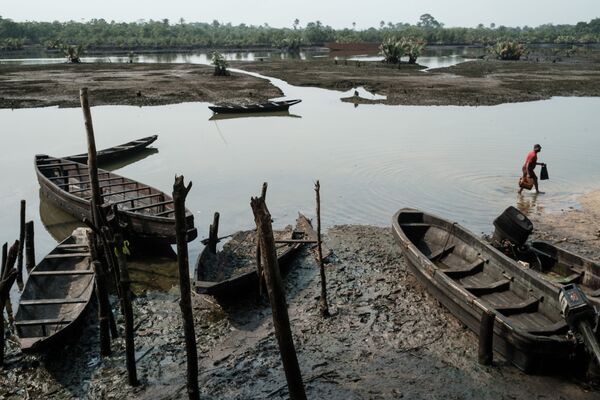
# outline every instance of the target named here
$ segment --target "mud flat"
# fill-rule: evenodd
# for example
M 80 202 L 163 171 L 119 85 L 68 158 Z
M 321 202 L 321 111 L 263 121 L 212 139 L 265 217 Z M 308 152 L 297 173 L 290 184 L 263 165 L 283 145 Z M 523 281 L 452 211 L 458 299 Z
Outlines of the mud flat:
M 131 64 L 85 63 L 79 64 L 24 65 L 0 65 L 0 108 L 27 108 L 52 106 L 71 107 L 79 107 L 79 88 L 84 87 L 90 88 L 92 105 L 157 105 L 187 102 L 209 102 L 216 103 L 226 101 L 245 103 L 260 101 L 283 95 L 280 91 L 265 80 L 242 74 L 233 73 L 226 77 L 213 77 L 213 68 L 209 66 L 190 64 Z
M 472 60 L 451 67 L 422 71 L 423 66 L 403 64 L 399 67 L 378 62 L 334 61 L 330 60 L 306 61 L 285 60 L 264 62 L 236 63 L 236 67 L 281 79 L 295 86 L 311 86 L 345 91 L 362 85 L 371 92 L 387 96 L 386 100 L 372 100 L 349 96 L 345 101 L 361 104 L 381 103 L 391 105 L 455 105 L 472 106 L 541 100 L 556 96 L 600 96 L 600 64 L 595 57 L 574 62 L 524 61 Z
M 523 398 L 578 399 L 598 398 L 598 389 L 572 378 L 528 376 L 497 357 L 493 367 L 482 367 L 477 362 L 477 338 L 425 291 L 408 270 L 389 229 L 366 226 L 338 226 L 329 230 L 326 243 L 335 255 L 327 268 L 331 319 L 321 319 L 318 309 L 319 282 L 317 268 L 312 255 L 306 250 L 285 277 L 292 328 L 308 396 L 312 399 L 390 399 L 402 398 L 519 399 Z M 104 359 L 99 358 L 97 323 L 93 314 L 80 342 L 57 354 L 40 358 L 20 354 L 11 341 L 7 357 L 8 365 L 0 374 L 0 398 L 122 398 L 165 399 L 185 397 L 185 362 L 184 341 L 177 294 L 175 290 L 168 293 L 148 293 L 135 299 L 136 355 L 141 386 L 134 388 L 127 387 L 122 338 L 113 347 L 113 355 Z M 200 369 L 199 383 L 203 398 L 228 399 L 263 398 L 272 399 L 287 398 L 286 385 L 268 306 L 264 300 L 257 303 L 255 294 L 236 304 L 220 304 L 213 297 L 193 295 Z

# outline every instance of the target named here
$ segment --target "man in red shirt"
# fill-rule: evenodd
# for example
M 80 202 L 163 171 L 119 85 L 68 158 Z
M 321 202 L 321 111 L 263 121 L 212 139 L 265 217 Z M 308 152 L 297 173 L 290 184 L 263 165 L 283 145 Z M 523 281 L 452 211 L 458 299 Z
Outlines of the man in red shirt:
M 539 191 L 538 180 L 537 176 L 534 171 L 535 166 L 538 165 L 544 166 L 547 164 L 537 162 L 537 155 L 541 150 L 541 145 L 535 144 L 533 148 L 533 151 L 529 152 L 526 158 L 525 163 L 522 168 L 523 177 L 526 177 L 532 180 L 535 188 L 535 193 L 544 193 Z M 518 192 L 521 195 L 523 188 L 521 187 Z

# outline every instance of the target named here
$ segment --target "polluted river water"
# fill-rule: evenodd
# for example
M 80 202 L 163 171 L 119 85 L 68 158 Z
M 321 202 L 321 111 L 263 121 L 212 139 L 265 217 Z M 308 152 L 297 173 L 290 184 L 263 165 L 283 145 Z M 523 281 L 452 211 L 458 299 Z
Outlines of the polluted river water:
M 249 203 L 250 197 L 259 193 L 262 182 L 269 182 L 268 203 L 276 229 L 293 223 L 299 210 L 311 217 L 315 212 L 313 182 L 320 178 L 323 222 L 326 227 L 341 224 L 367 224 L 389 226 L 392 214 L 400 207 L 417 207 L 457 221 L 478 233 L 491 231 L 493 219 L 509 205 L 516 205 L 531 212 L 554 211 L 577 206 L 576 197 L 594 188 L 600 177 L 600 162 L 595 151 L 600 147 L 596 114 L 600 104 L 598 98 L 554 98 L 545 101 L 507 104 L 489 107 L 355 105 L 339 100 L 355 93 L 289 85 L 282 80 L 267 78 L 284 92 L 285 98 L 303 99 L 287 113 L 264 117 L 214 118 L 206 103 L 188 103 L 154 107 L 108 106 L 92 107 L 98 150 L 151 134 L 159 134 L 155 149 L 129 164 L 112 166 L 118 173 L 171 193 L 175 174 L 182 174 L 194 185 L 187 199 L 187 206 L 194 214 L 200 238 L 206 237 L 213 213 L 219 210 L 221 235 L 254 227 Z M 0 153 L 3 186 L 0 230 L 2 242 L 18 238 L 19 200 L 27 199 L 27 219 L 35 222 L 37 259 L 48 253 L 73 225 L 73 219 L 40 199 L 33 163 L 35 153 L 59 156 L 80 153 L 87 148 L 81 109 L 51 108 L 0 110 L 0 119 L 5 141 Z M 517 196 L 517 181 L 524 158 L 535 142 L 543 145 L 539 160 L 548 164 L 551 179 L 540 184 L 546 194 Z M 191 265 L 203 246 L 197 240 L 189 244 Z M 374 99 L 379 98 L 359 87 L 359 96 Z

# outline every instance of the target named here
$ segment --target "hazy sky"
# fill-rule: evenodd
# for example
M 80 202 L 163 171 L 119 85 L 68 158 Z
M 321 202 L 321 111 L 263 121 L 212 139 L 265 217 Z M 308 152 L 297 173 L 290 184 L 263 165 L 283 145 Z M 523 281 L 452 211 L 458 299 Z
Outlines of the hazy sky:
M 567 23 L 571 24 L 600 17 L 600 0 L 423 0 L 365 0 L 361 1 L 339 0 L 195 0 L 144 1 L 118 0 L 87 1 L 83 0 L 0 0 L 0 16 L 18 21 L 32 20 L 36 21 L 71 20 L 79 21 L 94 18 L 127 22 L 142 19 L 160 20 L 166 18 L 174 22 L 182 18 L 189 22 L 210 22 L 215 19 L 224 22 L 253 24 L 257 25 L 265 23 L 275 27 L 290 26 L 297 17 L 303 27 L 307 22 L 319 20 L 323 23 L 337 28 L 350 27 L 354 21 L 359 29 L 372 26 L 377 27 L 380 21 L 405 22 L 416 23 L 421 14 L 429 13 L 447 26 L 475 26 L 479 23 L 512 26 L 535 26 L 550 22 L 556 24 Z

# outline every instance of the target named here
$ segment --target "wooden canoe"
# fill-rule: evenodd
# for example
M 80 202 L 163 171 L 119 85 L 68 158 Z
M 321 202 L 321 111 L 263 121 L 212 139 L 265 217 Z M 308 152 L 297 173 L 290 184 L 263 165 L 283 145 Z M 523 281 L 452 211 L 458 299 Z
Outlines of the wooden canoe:
M 214 255 L 206 245 L 197 260 L 194 275 L 195 279 L 194 286 L 197 293 L 213 295 L 217 297 L 226 297 L 235 298 L 243 295 L 253 288 L 258 288 L 258 276 L 256 271 L 255 254 L 255 235 L 249 243 L 250 254 L 247 254 L 247 258 L 253 260 L 244 267 L 242 273 L 235 273 L 231 276 L 227 276 L 217 280 L 211 280 L 210 275 L 216 269 L 223 270 L 233 266 L 226 266 L 224 269 L 222 263 L 235 262 L 235 256 L 230 259 L 226 259 L 222 252 Z M 296 226 L 286 239 L 299 240 L 311 240 L 317 236 L 309 220 L 304 215 L 299 214 Z M 286 243 L 277 248 L 278 262 L 280 269 L 286 268 L 294 256 L 303 245 L 303 243 Z
M 129 234 L 137 238 L 161 240 L 170 243 L 176 243 L 175 232 L 174 206 L 172 197 L 155 188 L 105 170 L 98 169 L 99 182 L 104 202 L 108 206 L 117 205 L 119 222 L 125 225 Z M 84 218 L 91 220 L 91 188 L 89 180 L 87 165 L 65 159 L 55 158 L 45 155 L 35 155 L 35 167 L 42 194 L 50 201 L 80 220 Z M 193 220 L 193 214 L 186 209 L 186 221 L 188 229 L 188 241 L 193 240 L 197 235 Z
M 526 269 L 521 268 L 516 261 L 509 258 L 460 225 L 415 209 L 401 209 L 393 217 L 393 233 L 401 247 L 410 268 L 431 293 L 459 319 L 475 333 L 479 332 L 481 317 L 484 310 L 496 313 L 496 322 L 494 326 L 493 346 L 496 351 L 527 373 L 536 373 L 557 369 L 569 369 L 581 354 L 581 347 L 568 331 L 568 326 L 561 315 L 559 301 L 559 288 Z
M 216 113 L 258 113 L 267 112 L 284 111 L 288 110 L 290 106 L 300 103 L 301 99 L 294 99 L 296 100 L 274 101 L 266 102 L 266 103 L 242 105 L 235 105 L 209 106 L 209 109 Z
M 88 228 L 78 228 L 32 269 L 23 290 L 15 318 L 15 325 L 21 348 L 24 352 L 34 352 L 47 349 L 55 350 L 63 343 L 74 339 L 74 334 L 84 318 L 92 297 L 94 289 L 95 277 L 91 261 L 86 232 Z
M 145 137 L 116 146 L 101 150 L 97 152 L 97 162 L 102 163 L 111 162 L 122 158 L 129 157 L 142 151 L 148 147 L 151 144 L 157 140 L 158 135 L 153 135 L 151 136 Z M 63 157 L 66 159 L 80 163 L 86 164 L 88 155 L 85 153 Z

